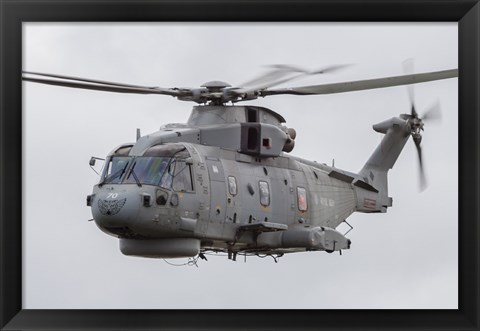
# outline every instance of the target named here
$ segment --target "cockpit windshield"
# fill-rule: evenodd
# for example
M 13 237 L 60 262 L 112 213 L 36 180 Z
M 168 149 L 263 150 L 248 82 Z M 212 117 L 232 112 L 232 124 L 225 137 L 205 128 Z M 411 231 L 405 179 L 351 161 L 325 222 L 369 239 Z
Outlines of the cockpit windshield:
M 171 145 L 160 145 L 154 146 L 145 152 L 143 156 L 125 156 L 113 155 L 106 159 L 106 166 L 99 185 L 108 184 L 122 184 L 153 185 L 176 191 L 192 192 L 194 190 L 193 185 L 193 174 L 191 164 L 186 161 L 190 154 L 185 149 L 185 147 L 173 144 Z
M 122 156 L 114 156 L 107 160 L 107 163 L 102 177 L 101 184 L 105 184 L 109 183 L 116 184 L 120 183 L 123 176 L 126 171 L 130 161 L 132 157 Z
M 168 169 L 171 162 L 171 157 L 136 157 L 123 182 L 127 184 L 134 184 L 138 182 L 142 184 L 162 186 L 167 188 L 171 187 L 172 179 L 171 170 Z
M 162 186 L 167 188 L 171 187 L 172 181 L 172 171 L 169 171 L 169 165 L 171 168 L 171 157 L 146 157 L 114 156 L 107 160 L 107 165 L 101 180 L 101 184 L 118 184 L 122 183 L 129 184 L 141 184 Z

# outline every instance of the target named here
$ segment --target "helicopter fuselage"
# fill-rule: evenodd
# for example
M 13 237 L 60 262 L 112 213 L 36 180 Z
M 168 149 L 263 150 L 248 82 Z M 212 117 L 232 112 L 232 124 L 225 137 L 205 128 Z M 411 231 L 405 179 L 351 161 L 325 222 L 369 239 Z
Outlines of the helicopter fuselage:
M 124 254 L 151 257 L 173 257 L 194 256 L 203 251 L 217 251 L 274 254 L 311 250 L 325 250 L 329 252 L 350 248 L 350 241 L 334 229 L 354 212 L 384 212 L 389 205 L 382 204 L 377 191 L 357 175 L 327 165 L 300 159 L 287 154 L 281 150 L 294 139 L 278 123 L 244 122 L 232 121 L 211 126 L 173 124 L 165 126 L 158 132 L 142 137 L 135 143 L 121 145 L 112 151 L 107 158 L 101 180 L 88 198 L 96 224 L 104 231 L 120 239 L 120 248 Z M 255 106 L 256 116 L 250 115 L 256 120 L 263 114 L 275 119 L 275 112 Z M 210 116 L 220 107 L 201 109 L 204 115 Z M 235 107 L 234 112 L 253 112 L 247 107 Z

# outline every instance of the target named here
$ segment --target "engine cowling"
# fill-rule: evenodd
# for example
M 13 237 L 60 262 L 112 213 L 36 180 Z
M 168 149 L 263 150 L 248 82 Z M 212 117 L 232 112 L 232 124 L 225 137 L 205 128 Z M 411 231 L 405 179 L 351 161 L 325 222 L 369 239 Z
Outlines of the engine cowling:
M 287 135 L 287 139 L 283 147 L 282 151 L 289 153 L 293 150 L 295 145 L 296 131 L 295 129 L 291 128 L 284 127 L 283 129 Z

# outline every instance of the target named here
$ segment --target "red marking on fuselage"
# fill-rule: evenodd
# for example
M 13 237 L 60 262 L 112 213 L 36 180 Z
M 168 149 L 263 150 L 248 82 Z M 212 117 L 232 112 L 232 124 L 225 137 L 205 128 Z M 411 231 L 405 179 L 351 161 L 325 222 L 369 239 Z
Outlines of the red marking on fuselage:
M 364 201 L 364 207 L 370 209 L 375 209 L 376 207 L 376 200 L 372 199 L 365 198 Z

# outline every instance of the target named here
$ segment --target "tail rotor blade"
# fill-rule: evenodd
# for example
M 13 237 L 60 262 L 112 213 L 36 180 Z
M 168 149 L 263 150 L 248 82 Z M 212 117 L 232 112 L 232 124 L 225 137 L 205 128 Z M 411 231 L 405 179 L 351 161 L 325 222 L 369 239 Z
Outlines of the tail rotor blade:
M 427 110 L 422 118 L 425 121 L 441 121 L 442 117 L 440 104 L 438 100 L 435 104 L 434 104 L 429 108 Z
M 413 140 L 415 144 L 417 150 L 419 162 L 419 166 L 420 186 L 420 191 L 424 191 L 425 190 L 427 186 L 427 182 L 423 165 L 422 156 L 422 149 L 420 144 L 421 140 L 421 136 L 420 138 L 414 138 Z
M 408 93 L 411 106 L 411 115 L 414 117 L 418 117 L 418 115 L 415 108 L 415 97 L 414 86 L 412 85 L 407 85 L 407 91 Z M 409 75 L 414 73 L 414 63 L 413 59 L 408 59 L 403 62 L 403 69 L 404 73 Z

